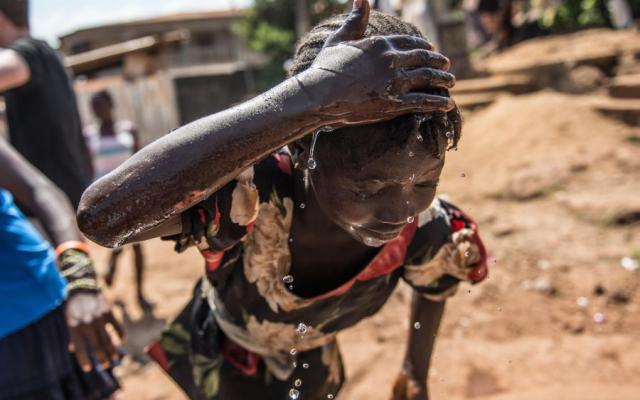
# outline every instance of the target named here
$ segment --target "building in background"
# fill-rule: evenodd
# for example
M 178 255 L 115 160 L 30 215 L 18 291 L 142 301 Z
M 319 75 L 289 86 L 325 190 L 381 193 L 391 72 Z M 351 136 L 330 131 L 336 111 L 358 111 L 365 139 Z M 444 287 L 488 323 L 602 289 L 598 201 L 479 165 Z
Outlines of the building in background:
M 76 86 L 82 116 L 86 123 L 93 122 L 89 108 L 89 98 L 94 92 L 105 89 L 110 91 L 118 105 L 116 112 L 119 117 L 133 120 L 140 128 L 143 143 L 147 143 L 179 126 L 203 116 L 222 110 L 254 93 L 254 71 L 264 64 L 264 57 L 248 50 L 245 41 L 234 29 L 234 25 L 244 14 L 244 10 L 185 13 L 82 29 L 60 37 L 60 50 L 65 56 L 65 63 L 76 76 Z

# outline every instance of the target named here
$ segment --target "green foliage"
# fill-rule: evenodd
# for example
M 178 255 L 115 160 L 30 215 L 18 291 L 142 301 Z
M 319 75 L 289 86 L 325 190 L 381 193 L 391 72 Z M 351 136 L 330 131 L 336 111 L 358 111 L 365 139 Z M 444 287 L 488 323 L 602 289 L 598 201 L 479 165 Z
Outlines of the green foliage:
M 606 7 L 602 0 L 565 0 L 561 5 L 554 9 L 547 10 L 542 21 L 542 25 L 552 31 L 558 32 L 569 31 L 586 28 L 607 26 L 608 17 Z
M 259 85 L 261 90 L 277 83 L 285 77 L 286 73 L 283 67 L 285 61 L 292 56 L 297 39 L 296 34 L 296 0 L 254 0 L 254 6 L 237 26 L 239 33 L 244 36 L 252 50 L 266 54 L 269 59 L 269 63 L 259 74 Z M 348 8 L 346 0 L 307 0 L 311 26 L 330 16 L 344 11 Z

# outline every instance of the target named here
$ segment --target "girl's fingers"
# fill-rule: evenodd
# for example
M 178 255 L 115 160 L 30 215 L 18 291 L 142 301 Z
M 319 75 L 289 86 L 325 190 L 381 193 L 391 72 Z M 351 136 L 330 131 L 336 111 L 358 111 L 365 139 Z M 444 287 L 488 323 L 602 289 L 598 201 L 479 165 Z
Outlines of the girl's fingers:
M 404 87 L 408 88 L 408 91 L 418 91 L 423 89 L 438 88 L 449 89 L 455 85 L 455 76 L 447 72 L 446 72 L 432 68 L 421 68 L 403 71 L 402 75 L 399 79 L 403 82 Z
M 365 32 L 368 25 L 370 10 L 370 6 L 368 0 L 354 0 L 353 8 L 350 14 L 341 27 L 326 40 L 324 47 L 332 46 L 342 42 L 356 40 L 363 38 Z
M 104 316 L 106 323 L 111 324 L 116 331 L 116 332 L 118 336 L 122 341 L 125 337 L 125 332 L 123 327 L 120 322 L 116 319 L 112 312 L 111 311 L 107 313 Z
M 91 370 L 91 363 L 88 355 L 86 351 L 86 345 L 79 331 L 80 327 L 74 327 L 70 329 L 70 339 L 71 343 L 70 347 L 72 347 L 76 358 L 80 366 L 83 371 L 87 372 Z
M 389 35 L 384 37 L 386 41 L 393 49 L 400 50 L 413 50 L 417 49 L 430 50 L 434 50 L 433 45 L 426 40 L 422 38 L 414 36 L 408 35 Z
M 393 53 L 394 57 L 394 65 L 397 67 L 410 68 L 429 67 L 436 68 L 443 71 L 448 71 L 450 67 L 450 60 L 442 54 L 428 50 L 422 49 L 415 49 L 407 51 L 396 51 Z
M 455 103 L 452 98 L 447 97 L 416 92 L 412 92 L 399 96 L 399 100 L 404 103 L 407 111 L 416 113 L 447 112 L 451 110 L 455 107 Z
M 95 356 L 100 363 L 104 366 L 108 365 L 110 362 L 109 358 L 107 357 L 98 337 L 98 335 L 93 325 L 85 325 L 81 327 L 81 328 L 89 344 L 91 351 Z
M 117 358 L 117 350 L 112 342 L 111 338 L 106 330 L 106 321 L 102 316 L 94 327 L 102 347 L 108 356 L 109 360 L 113 360 Z

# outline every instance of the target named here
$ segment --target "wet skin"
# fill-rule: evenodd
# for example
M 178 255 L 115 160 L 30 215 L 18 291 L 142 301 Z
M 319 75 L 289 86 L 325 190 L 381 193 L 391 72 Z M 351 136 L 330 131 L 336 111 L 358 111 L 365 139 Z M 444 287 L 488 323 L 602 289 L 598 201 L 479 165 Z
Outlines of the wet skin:
M 327 42 L 310 69 L 287 80 L 268 92 L 238 106 L 187 125 L 149 145 L 112 173 L 92 185 L 81 199 L 78 216 L 79 225 L 86 235 L 102 245 L 111 246 L 181 231 L 179 214 L 213 193 L 256 162 L 285 145 L 290 144 L 325 126 L 337 128 L 371 124 L 411 113 L 430 114 L 451 111 L 455 105 L 451 98 L 434 94 L 434 90 L 453 87 L 456 78 L 446 72 L 450 62 L 422 39 L 403 35 L 361 38 L 367 25 L 369 9 L 367 1 L 356 0 L 354 9 L 342 27 Z M 415 214 L 430 205 L 443 161 L 428 154 L 415 142 L 359 168 L 338 170 L 330 168 L 331 156 L 317 152 L 318 167 L 311 175 L 312 190 L 305 190 L 302 171 L 296 170 L 295 203 L 306 203 L 304 210 L 296 206 L 291 234 L 292 274 L 296 275 L 295 292 L 309 296 L 333 289 L 359 272 L 379 251 L 378 245 L 395 237 L 411 214 Z M 443 306 L 420 297 L 413 302 L 412 315 L 422 323 L 422 330 L 411 329 L 402 382 L 411 382 L 418 390 L 409 394 L 394 395 L 394 399 L 427 400 L 426 379 L 429 359 Z M 367 237 L 377 240 L 367 246 L 362 239 Z M 410 179 L 416 173 L 415 183 Z
M 378 252 L 381 245 L 396 238 L 407 224 L 410 217 L 414 217 L 429 206 L 435 197 L 437 183 L 444 164 L 444 156 L 438 158 L 421 142 L 416 139 L 418 132 L 416 123 L 405 144 L 392 147 L 373 162 L 351 165 L 347 169 L 340 155 L 323 146 L 323 135 L 366 134 L 370 126 L 347 128 L 320 135 L 314 156 L 317 161 L 317 167 L 310 171 L 310 188 L 305 190 L 304 175 L 300 170 L 296 174 L 295 205 L 305 204 L 304 210 L 298 206 L 295 212 L 291 236 L 293 240 L 290 246 L 292 253 L 292 275 L 296 276 L 295 292 L 307 298 L 336 288 L 360 272 Z M 301 150 L 302 158 L 309 152 Z
M 238 106 L 191 123 L 158 140 L 145 148 L 112 173 L 96 182 L 85 192 L 79 207 L 78 218 L 79 226 L 88 237 L 100 244 L 110 247 L 120 245 L 158 226 L 207 197 L 257 161 L 281 147 L 325 126 L 341 127 L 389 120 L 403 114 L 445 112 L 455 107 L 451 98 L 427 93 L 434 88 L 450 88 L 456 79 L 444 71 L 448 66 L 448 59 L 431 51 L 431 45 L 421 39 L 405 35 L 374 37 L 342 43 L 363 27 L 347 22 L 319 55 L 310 69 L 287 80 L 273 89 Z

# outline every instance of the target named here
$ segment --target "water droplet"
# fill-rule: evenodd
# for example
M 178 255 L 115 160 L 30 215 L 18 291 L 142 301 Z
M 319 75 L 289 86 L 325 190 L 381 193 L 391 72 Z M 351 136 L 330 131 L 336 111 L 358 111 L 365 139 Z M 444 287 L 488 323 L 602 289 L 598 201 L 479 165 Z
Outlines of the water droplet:
M 416 137 L 416 138 L 418 141 L 419 142 L 423 142 L 424 140 L 423 136 L 421 134 L 417 134 Z
M 412 157 L 411 158 L 415 156 L 413 155 L 415 155 L 413 151 L 410 151 L 408 155 L 410 156 L 408 157 Z
M 290 285 L 288 286 L 289 290 L 293 290 L 294 287 L 292 286 L 294 285 Z
M 291 356 L 292 355 L 296 355 L 297 354 L 297 350 L 294 348 L 293 347 L 290 351 Z
M 607 320 L 606 316 L 602 313 L 596 313 L 593 317 L 593 321 L 598 324 L 602 324 L 607 322 Z
M 296 379 L 294 382 L 294 386 L 299 387 L 302 385 L 302 380 L 300 379 Z
M 415 182 L 416 178 L 415 173 L 412 173 L 409 179 L 411 183 Z
M 310 170 L 314 170 L 317 166 L 317 164 L 314 157 L 315 148 L 319 134 L 322 130 L 318 130 L 314 134 L 313 133 L 311 146 L 309 152 L 309 158 L 307 164 L 308 169 Z
M 289 238 L 289 243 L 292 243 L 293 242 L 293 238 Z
M 303 363 L 302 365 L 303 369 L 307 369 L 309 368 L 309 364 L 307 363 Z
M 427 114 L 419 114 L 415 115 L 416 122 L 419 124 L 421 124 L 431 119 L 431 115 Z
M 307 327 L 304 323 L 299 323 L 298 328 L 297 326 L 296 332 L 302 335 L 306 334 L 308 329 Z
M 407 223 L 411 224 L 412 223 L 414 222 L 415 218 L 413 216 L 409 216 L 407 219 Z
M 284 283 L 289 284 L 293 282 L 294 280 L 294 279 L 292 275 L 285 275 L 282 279 Z
M 466 173 L 461 173 L 460 177 L 461 175 L 461 178 L 465 178 L 467 176 Z
M 297 363 L 295 360 L 292 364 L 294 368 L 297 368 Z
M 349 226 L 349 230 L 352 232 L 356 231 L 355 230 L 355 227 L 353 226 Z
M 585 308 L 589 306 L 589 299 L 585 297 L 578 297 L 576 301 L 577 305 L 582 308 Z
M 308 169 L 310 170 L 314 170 L 317 166 L 317 164 L 315 160 L 316 159 L 310 158 L 308 160 Z
M 289 395 L 290 399 L 297 400 L 299 397 L 299 391 L 296 389 L 292 388 L 291 390 L 290 388 Z
M 334 399 L 334 395 L 332 394 L 328 394 L 327 397 L 327 399 Z
M 326 126 L 321 128 L 317 131 L 320 132 L 330 132 L 334 131 L 334 128 L 330 126 Z
M 465 258 L 471 257 L 470 256 L 470 252 L 468 251 L 467 250 L 464 254 Z
M 419 322 L 415 322 L 413 326 L 415 327 L 413 328 L 417 330 L 421 329 L 421 323 Z
M 304 203 L 300 203 L 299 207 L 302 209 L 306 208 L 306 204 Z

